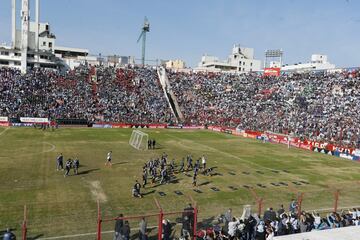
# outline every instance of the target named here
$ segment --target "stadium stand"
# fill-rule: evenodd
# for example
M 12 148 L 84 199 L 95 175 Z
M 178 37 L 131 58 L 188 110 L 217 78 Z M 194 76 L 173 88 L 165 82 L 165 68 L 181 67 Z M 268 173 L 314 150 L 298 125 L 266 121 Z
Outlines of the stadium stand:
M 19 117 L 44 117 L 62 119 L 71 118 L 86 119 L 89 121 L 105 121 L 135 123 L 158 123 L 171 122 L 172 118 L 171 113 L 159 85 L 156 70 L 148 68 L 139 68 L 117 69 L 109 67 L 97 67 L 95 80 L 91 78 L 93 69 L 84 66 L 80 66 L 74 70 L 69 72 L 64 75 L 56 72 L 39 69 L 32 71 L 27 74 L 22 76 L 19 70 L 4 68 L 0 68 L 0 116 L 6 116 L 14 118 Z
M 322 141 L 352 148 L 359 146 L 360 132 L 360 120 L 357 115 L 360 109 L 360 71 L 327 74 L 321 73 L 288 74 L 280 77 L 264 77 L 256 73 L 239 75 L 226 73 L 188 73 L 167 71 L 169 80 L 185 119 L 184 124 L 213 125 L 235 127 L 248 130 L 263 131 L 267 130 L 278 133 L 291 134 L 298 137 L 316 141 Z M 173 123 L 175 119 L 163 92 L 155 69 L 131 67 L 123 69 L 116 69 L 112 67 L 89 67 L 81 66 L 63 75 L 52 71 L 34 70 L 23 76 L 16 69 L 0 68 L 0 116 L 17 117 L 23 116 L 58 118 L 75 118 L 93 121 L 132 123 L 144 124 L 153 123 Z
M 242 129 L 261 131 L 267 130 L 274 132 L 288 134 L 292 133 L 296 136 L 318 141 L 325 141 L 351 147 L 359 146 L 360 128 L 360 121 L 357 115 L 360 104 L 360 76 L 359 71 L 350 73 L 346 72 L 329 74 L 325 73 L 315 73 L 289 74 L 278 77 L 264 77 L 258 74 L 239 75 L 224 73 L 189 73 L 168 71 L 168 77 L 179 103 L 188 124 L 212 124 L 222 126 L 234 127 L 238 126 Z
M 316 141 L 324 141 L 350 147 L 359 147 L 360 131 L 360 120 L 358 116 L 360 109 L 360 72 L 287 74 L 279 77 L 264 77 L 255 73 L 239 75 L 226 73 L 189 73 L 168 71 L 167 74 L 176 99 L 185 118 L 183 124 L 210 125 L 226 126 L 258 131 L 268 130 L 276 133 L 291 134 Z M 156 69 L 132 67 L 123 68 L 81 66 L 64 74 L 54 71 L 39 69 L 31 71 L 25 75 L 21 75 L 20 71 L 9 68 L 0 68 L 0 116 L 7 116 L 11 118 L 26 117 L 46 117 L 54 119 L 85 119 L 91 122 L 111 122 L 144 124 L 153 123 L 171 123 L 175 121 L 161 87 Z M 261 219 L 255 214 L 246 218 L 231 218 L 222 232 L 215 226 L 211 229 L 200 230 L 198 234 L 200 238 L 215 239 L 221 238 L 254 239 L 271 239 L 266 236 L 279 236 L 295 233 L 359 225 L 360 209 L 354 209 L 347 212 L 332 213 L 324 217 L 305 212 L 297 213 L 293 207 L 288 213 L 267 209 Z

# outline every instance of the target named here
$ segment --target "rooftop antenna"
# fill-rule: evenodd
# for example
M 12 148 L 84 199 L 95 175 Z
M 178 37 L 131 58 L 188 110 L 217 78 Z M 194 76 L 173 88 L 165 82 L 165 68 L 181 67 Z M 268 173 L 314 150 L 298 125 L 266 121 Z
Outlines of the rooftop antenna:
M 137 43 L 139 42 L 142 37 L 142 56 L 141 61 L 142 59 L 142 64 L 144 67 L 145 63 L 145 57 L 146 41 L 146 33 L 150 31 L 150 24 L 146 16 L 145 15 L 144 21 L 143 28 L 142 26 L 142 31 L 137 41 Z

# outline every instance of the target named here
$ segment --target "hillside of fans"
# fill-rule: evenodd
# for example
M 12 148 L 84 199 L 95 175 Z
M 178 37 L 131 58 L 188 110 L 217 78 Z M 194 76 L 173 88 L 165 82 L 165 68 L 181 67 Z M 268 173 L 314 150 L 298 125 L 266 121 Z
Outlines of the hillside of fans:
M 289 74 L 278 77 L 264 77 L 258 74 L 239 75 L 222 73 L 195 73 L 173 72 L 168 71 L 168 76 L 182 111 L 188 124 L 209 124 L 232 127 L 238 126 L 242 129 L 261 131 L 266 130 L 279 133 L 292 134 L 296 136 L 319 141 L 325 140 L 329 142 L 350 146 L 358 146 L 360 133 L 358 113 L 360 109 L 360 72 L 346 73 L 336 73 L 332 74 L 320 73 Z
M 266 130 L 279 133 L 292 134 L 296 136 L 319 141 L 325 141 L 351 147 L 359 146 L 360 130 L 360 119 L 358 115 L 360 108 L 360 72 L 327 74 L 319 73 L 289 74 L 278 77 L 264 77 L 256 73 L 243 75 L 223 73 L 188 73 L 167 71 L 171 87 L 176 96 L 185 120 L 184 124 L 209 125 L 217 125 L 259 131 Z M 133 67 L 123 68 L 81 66 L 64 74 L 51 71 L 37 69 L 22 76 L 18 70 L 7 68 L 0 68 L 0 116 L 17 117 L 43 117 L 69 119 L 74 118 L 95 121 L 137 123 L 171 123 L 175 121 L 163 92 L 155 69 Z
M 149 68 L 139 68 L 117 69 L 109 67 L 89 67 L 81 66 L 63 75 L 57 72 L 38 69 L 30 72 L 22 76 L 19 70 L 0 68 L 0 116 L 17 117 L 42 117 L 68 119 L 86 119 L 90 121 L 105 121 L 135 123 L 161 123 L 170 122 L 172 118 L 158 81 L 156 70 Z

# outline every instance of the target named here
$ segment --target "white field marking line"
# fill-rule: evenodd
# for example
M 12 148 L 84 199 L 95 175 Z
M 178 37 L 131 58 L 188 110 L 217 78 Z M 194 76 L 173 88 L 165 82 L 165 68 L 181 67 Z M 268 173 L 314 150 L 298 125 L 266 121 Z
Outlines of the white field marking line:
M 11 128 L 5 128 L 1 133 L 0 131 L 0 136 L 4 134 L 4 133 L 10 129 Z
M 353 165 L 355 166 L 347 167 L 321 167 L 322 171 L 323 169 L 326 170 L 335 170 L 333 169 L 342 170 L 353 170 L 355 167 L 355 169 L 359 169 L 360 167 L 360 165 Z M 301 168 L 297 168 L 293 170 L 300 171 L 317 170 L 319 169 L 315 169 L 319 166 L 313 166 L 315 167 Z M 358 161 L 354 161 L 352 162 L 356 162 Z M 357 164 L 359 163 L 354 163 Z
M 185 141 L 191 142 L 195 144 L 197 144 L 205 148 L 207 148 L 215 152 L 218 152 L 233 158 L 235 158 L 244 162 L 246 162 L 253 165 L 257 166 L 264 169 L 273 170 L 279 170 L 277 169 L 276 169 L 265 167 L 261 165 L 242 158 L 237 156 L 230 153 L 225 152 L 209 146 L 196 142 L 184 139 L 166 134 L 167 135 L 180 140 Z M 180 144 L 184 146 L 184 144 L 180 143 Z
M 93 232 L 91 233 L 86 233 L 80 234 L 68 235 L 52 237 L 42 238 L 37 239 L 39 240 L 50 240 L 57 239 L 72 238 L 84 236 L 95 235 L 97 234 L 97 232 Z M 110 230 L 112 231 L 103 231 L 100 233 L 105 234 L 114 233 L 114 231 Z M 157 226 L 149 226 L 146 228 L 151 229 L 157 228 Z M 139 230 L 138 226 L 137 228 L 132 228 L 132 230 Z M 177 223 L 176 225 L 178 225 Z
M 46 144 L 50 146 L 51 146 L 51 148 L 47 150 L 42 151 L 34 153 L 16 154 L 18 155 L 15 155 L 19 157 L 30 156 L 40 154 L 51 152 L 55 150 L 56 148 L 56 146 L 55 145 L 48 142 L 43 142 L 41 143 Z M 0 158 L 5 158 L 8 156 L 0 156 Z
M 56 146 L 55 145 L 48 142 L 43 142 L 43 143 L 51 146 L 52 147 L 48 150 L 43 151 L 40 153 L 46 153 L 54 151 L 56 148 Z

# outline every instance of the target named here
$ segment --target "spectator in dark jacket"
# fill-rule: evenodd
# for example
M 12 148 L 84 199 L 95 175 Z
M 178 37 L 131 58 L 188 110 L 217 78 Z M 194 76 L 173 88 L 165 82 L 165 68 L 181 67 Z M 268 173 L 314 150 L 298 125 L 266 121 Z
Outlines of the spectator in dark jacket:
M 170 240 L 171 233 L 172 231 L 171 227 L 171 223 L 166 219 L 164 219 L 162 225 L 162 234 L 163 240 Z
M 131 233 L 129 222 L 127 221 L 126 220 L 122 228 L 122 232 L 123 240 L 129 240 L 130 238 L 130 231 Z
M 123 224 L 123 219 L 117 219 L 115 223 L 115 231 L 114 240 L 121 240 L 122 236 L 121 238 L 122 229 L 124 222 Z M 123 216 L 123 214 L 119 214 L 118 217 L 118 218 L 122 218 Z

